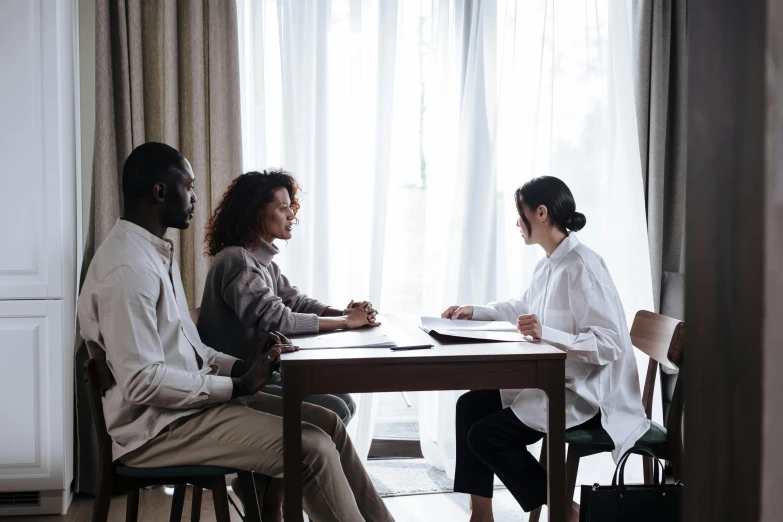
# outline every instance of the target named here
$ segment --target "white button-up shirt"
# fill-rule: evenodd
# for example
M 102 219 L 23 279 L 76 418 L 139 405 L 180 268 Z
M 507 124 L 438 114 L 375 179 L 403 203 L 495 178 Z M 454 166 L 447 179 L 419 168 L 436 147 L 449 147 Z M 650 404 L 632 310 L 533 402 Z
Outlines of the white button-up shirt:
M 78 313 L 83 339 L 97 343 L 105 352 L 107 363 L 117 383 L 105 392 L 103 406 L 108 432 L 113 442 L 112 451 L 114 460 L 144 444 L 176 419 L 196 412 L 208 405 L 230 400 L 234 388 L 229 374 L 236 358 L 215 351 L 202 343 L 190 317 L 177 263 L 173 260 L 173 248 L 171 243 L 130 222 L 118 220 L 112 231 L 98 249 L 89 267 L 78 301 Z
M 542 325 L 542 340 L 566 351 L 566 427 L 571 428 L 587 421 L 600 411 L 603 426 L 615 443 L 613 454 L 615 461 L 650 428 L 641 401 L 637 366 L 622 304 L 603 259 L 578 241 L 572 232 L 551 255 L 538 263 L 530 286 L 521 299 L 474 307 L 473 320 L 507 320 L 516 324 L 519 315 L 535 313 Z M 547 421 L 547 400 L 543 391 L 535 389 L 521 390 L 502 390 L 501 395 L 504 407 L 510 407 L 519 419 L 529 427 L 545 433 Z

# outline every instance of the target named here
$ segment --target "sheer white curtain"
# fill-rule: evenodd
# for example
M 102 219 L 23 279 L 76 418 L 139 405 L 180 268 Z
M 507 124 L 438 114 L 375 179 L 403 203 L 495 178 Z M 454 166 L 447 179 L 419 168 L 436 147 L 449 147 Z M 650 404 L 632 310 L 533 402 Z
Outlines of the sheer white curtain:
M 449 304 L 480 303 L 522 295 L 542 250 L 524 247 L 515 231 L 514 189 L 536 175 L 556 175 L 567 182 L 589 223 L 578 237 L 605 258 L 622 297 L 630 321 L 638 309 L 653 309 L 631 71 L 629 7 L 624 0 L 591 0 L 563 3 L 552 0 L 330 0 L 239 0 L 244 170 L 282 166 L 294 173 L 305 190 L 295 236 L 282 250 L 279 262 L 292 281 L 308 293 L 339 307 L 352 298 L 369 298 L 384 312 L 438 314 Z M 454 473 L 454 406 L 459 392 L 430 392 L 419 395 L 420 433 L 423 453 L 435 466 Z M 359 452 L 367 455 L 378 397 L 363 396 L 352 427 Z M 595 466 L 582 466 L 583 472 L 611 465 L 597 461 Z
M 346 305 L 350 298 L 369 299 L 377 306 L 382 306 L 383 257 L 392 134 L 392 110 L 395 87 L 398 6 L 396 0 L 333 0 L 238 0 L 244 165 L 245 171 L 281 166 L 294 174 L 302 187 L 300 221 L 292 240 L 282 248 L 278 261 L 289 278 L 307 293 L 337 307 Z M 366 457 L 371 439 L 377 396 L 357 396 L 359 413 L 351 426 L 359 453 Z

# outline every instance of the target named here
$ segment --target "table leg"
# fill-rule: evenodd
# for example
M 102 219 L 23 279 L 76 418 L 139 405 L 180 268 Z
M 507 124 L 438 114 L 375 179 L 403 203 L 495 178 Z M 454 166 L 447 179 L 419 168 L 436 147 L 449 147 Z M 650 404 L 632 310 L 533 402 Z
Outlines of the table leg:
M 565 522 L 567 513 L 566 508 L 570 508 L 572 499 L 566 499 L 565 452 L 565 365 L 563 360 L 538 361 L 538 371 L 539 387 L 548 394 L 547 457 L 548 497 L 549 522 Z
M 303 380 L 295 368 L 286 368 L 283 384 L 283 446 L 284 468 L 284 518 L 286 522 L 302 522 L 302 500 L 301 451 L 302 447 L 301 414 L 303 394 L 302 388 Z

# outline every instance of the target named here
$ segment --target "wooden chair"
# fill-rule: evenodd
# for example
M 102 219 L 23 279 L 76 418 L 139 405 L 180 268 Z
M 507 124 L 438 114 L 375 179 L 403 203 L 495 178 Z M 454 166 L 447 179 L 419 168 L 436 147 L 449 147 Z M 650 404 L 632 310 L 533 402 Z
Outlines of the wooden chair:
M 631 330 L 631 339 L 634 346 L 650 357 L 643 393 L 642 400 L 647 417 L 651 419 L 656 376 L 659 364 L 672 368 L 676 367 L 682 370 L 685 333 L 685 323 L 662 315 L 640 310 L 636 315 Z M 651 420 L 651 428 L 636 442 L 653 450 L 658 457 L 670 461 L 674 476 L 678 479 L 682 478 L 682 457 L 684 448 L 682 426 L 684 406 L 684 384 L 681 370 L 676 383 L 668 416 L 668 429 Z M 566 441 L 568 448 L 566 468 L 567 496 L 569 507 L 574 494 L 580 458 L 614 450 L 614 444 L 604 429 L 590 430 L 571 429 L 566 431 Z M 643 466 L 645 482 L 649 484 L 653 483 L 653 465 L 651 457 L 643 457 Z M 541 507 L 530 513 L 529 522 L 539 522 Z M 546 467 L 546 440 L 544 440 L 540 461 Z
M 137 522 L 140 489 L 148 486 L 175 485 L 170 518 L 172 522 L 181 521 L 187 484 L 194 485 L 192 512 L 192 521 L 197 522 L 200 518 L 202 487 L 212 490 L 217 522 L 230 522 L 229 505 L 225 475 L 238 473 L 242 497 L 245 501 L 245 514 L 243 519 L 248 522 L 261 522 L 253 473 L 225 467 L 207 466 L 180 466 L 149 468 L 131 467 L 112 461 L 111 439 L 107 431 L 101 398 L 105 391 L 115 384 L 101 348 L 88 341 L 88 350 L 91 357 L 84 365 L 84 370 L 92 418 L 96 431 L 98 446 L 98 490 L 94 505 L 92 522 L 103 522 L 107 520 L 112 493 L 116 491 L 127 492 L 126 522 Z

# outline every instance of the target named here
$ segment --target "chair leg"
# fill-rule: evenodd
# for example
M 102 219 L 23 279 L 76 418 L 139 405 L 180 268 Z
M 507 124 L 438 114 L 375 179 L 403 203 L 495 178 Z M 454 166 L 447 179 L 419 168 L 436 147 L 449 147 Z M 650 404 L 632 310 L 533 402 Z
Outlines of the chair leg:
M 137 522 L 138 516 L 138 511 L 140 490 L 137 487 L 127 492 L 126 503 L 126 522 Z
M 567 487 L 566 492 L 567 496 L 566 500 L 567 504 L 567 513 L 568 513 L 572 505 L 576 484 L 580 460 L 580 456 L 569 447 L 567 454 L 566 471 L 566 475 Z
M 676 456 L 678 457 L 674 457 L 670 460 L 672 471 L 673 476 L 675 480 L 683 481 L 682 469 L 682 465 L 681 456 Z
M 192 497 L 191 522 L 199 522 L 201 510 L 203 489 L 199 486 L 193 486 Z
M 245 514 L 244 519 L 245 522 L 261 522 L 261 518 L 254 477 L 252 472 L 238 472 L 238 480 L 241 493 L 243 506 Z
M 547 440 L 545 436 L 542 441 L 541 452 L 539 462 L 545 471 L 547 470 Z M 530 512 L 529 522 L 538 522 L 541 514 L 541 507 L 538 507 Z
M 648 485 L 653 484 L 654 478 L 653 473 L 654 471 L 653 466 L 653 462 L 651 457 L 642 457 L 643 461 L 643 471 L 644 483 Z
M 108 518 L 109 510 L 114 484 L 114 476 L 110 473 L 99 473 L 97 482 L 98 486 L 98 490 L 96 496 L 93 506 L 92 522 L 105 522 Z
M 186 495 L 187 484 L 176 484 L 174 488 L 174 492 L 172 500 L 170 515 L 170 522 L 181 522 L 184 506 L 185 495 Z
M 225 483 L 225 479 L 222 475 L 220 481 L 215 483 L 211 489 L 212 491 L 215 513 L 216 522 L 230 522 L 230 517 L 228 497 L 227 491 Z

